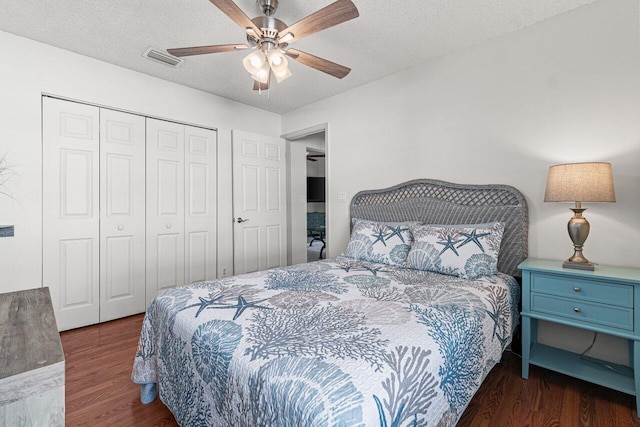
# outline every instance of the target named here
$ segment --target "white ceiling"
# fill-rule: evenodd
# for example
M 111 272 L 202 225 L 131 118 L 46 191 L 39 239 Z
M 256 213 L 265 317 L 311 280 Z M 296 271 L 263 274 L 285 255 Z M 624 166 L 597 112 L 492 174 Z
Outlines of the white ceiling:
M 150 46 L 161 49 L 204 45 L 242 43 L 246 41 L 244 31 L 207 0 L 0 0 L 0 30 L 42 42 L 163 79 L 198 89 L 277 113 L 283 113 L 498 36 L 515 31 L 594 1 L 590 0 L 405 0 L 399 1 L 353 0 L 359 11 L 360 17 L 295 42 L 292 47 L 352 68 L 352 73 L 340 80 L 292 61 L 289 66 L 294 76 L 279 84 L 272 81 L 270 92 L 260 95 L 252 90 L 253 81 L 241 64 L 246 52 L 221 53 L 188 57 L 180 68 L 172 68 L 140 56 Z M 290 25 L 329 4 L 334 0 L 280 0 L 280 5 L 274 16 Z M 255 0 L 236 0 L 238 6 L 251 18 L 261 15 Z

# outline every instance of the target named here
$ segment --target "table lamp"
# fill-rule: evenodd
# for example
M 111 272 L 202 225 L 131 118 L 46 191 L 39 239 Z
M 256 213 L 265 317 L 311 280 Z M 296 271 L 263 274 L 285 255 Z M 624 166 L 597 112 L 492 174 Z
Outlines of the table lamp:
M 589 163 L 577 163 L 554 165 L 549 168 L 544 200 L 546 202 L 574 202 L 576 206 L 570 209 L 575 213 L 568 223 L 568 232 L 574 246 L 574 254 L 570 258 L 563 262 L 563 267 L 594 271 L 594 264 L 586 259 L 583 255 L 583 246 L 589 234 L 590 226 L 588 222 L 581 214 L 587 209 L 582 208 L 582 202 L 615 202 L 615 196 L 611 164 L 603 162 L 591 162 Z

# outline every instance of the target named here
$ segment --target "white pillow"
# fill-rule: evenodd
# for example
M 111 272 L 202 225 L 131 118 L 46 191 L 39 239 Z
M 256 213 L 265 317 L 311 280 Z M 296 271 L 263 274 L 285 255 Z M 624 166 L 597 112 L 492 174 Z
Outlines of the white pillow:
M 412 243 L 412 237 L 409 224 L 401 223 L 386 223 L 356 219 L 349 242 L 343 256 L 351 257 L 364 261 L 404 266 L 408 254 Z
M 491 224 L 465 225 L 415 225 L 411 227 L 414 242 L 407 257 L 407 266 L 413 269 L 430 271 L 475 280 L 483 276 L 497 274 L 497 260 L 504 228 L 504 223 L 489 223 Z

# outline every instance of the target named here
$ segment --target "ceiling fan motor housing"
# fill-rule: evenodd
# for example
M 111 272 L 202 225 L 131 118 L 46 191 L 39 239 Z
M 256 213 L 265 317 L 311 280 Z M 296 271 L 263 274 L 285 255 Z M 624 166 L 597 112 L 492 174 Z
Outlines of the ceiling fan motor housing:
M 262 16 L 251 19 L 251 20 L 262 32 L 262 37 L 254 38 L 253 34 L 248 33 L 247 36 L 248 41 L 259 45 L 261 49 L 266 52 L 279 46 L 279 43 L 277 39 L 279 32 L 287 28 L 287 25 L 283 22 L 269 16 Z

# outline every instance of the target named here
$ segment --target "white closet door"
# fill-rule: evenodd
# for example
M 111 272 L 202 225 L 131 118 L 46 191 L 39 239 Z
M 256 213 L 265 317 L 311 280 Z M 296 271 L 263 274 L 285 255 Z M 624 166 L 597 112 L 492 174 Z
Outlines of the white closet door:
M 43 101 L 43 286 L 49 286 L 59 331 L 97 323 L 99 319 L 99 108 L 45 97 Z
M 100 116 L 101 139 L 100 146 L 100 191 L 101 195 L 100 218 L 100 321 L 103 322 L 145 311 L 145 158 L 145 117 L 106 109 L 101 109 Z
M 149 304 L 159 291 L 185 284 L 184 264 L 185 260 L 184 249 L 184 125 L 147 118 L 147 217 L 146 228 L 147 232 L 146 299 Z
M 216 279 L 216 238 L 217 210 L 216 159 L 217 135 L 216 131 L 188 126 L 185 126 L 185 239 L 185 262 L 186 284 L 199 281 Z

